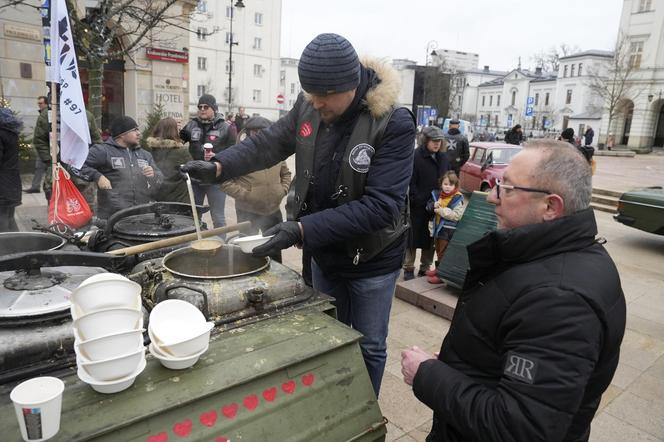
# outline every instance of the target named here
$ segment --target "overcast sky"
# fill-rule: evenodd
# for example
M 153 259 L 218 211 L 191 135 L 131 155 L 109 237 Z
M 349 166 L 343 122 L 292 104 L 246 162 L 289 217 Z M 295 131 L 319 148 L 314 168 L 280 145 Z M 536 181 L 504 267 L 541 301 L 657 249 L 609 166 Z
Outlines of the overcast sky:
M 563 43 L 578 47 L 583 50 L 596 49 L 611 50 L 616 37 L 623 1 L 619 0 L 559 0 L 555 1 L 531 0 L 409 0 L 405 1 L 387 0 L 282 0 L 282 33 L 281 56 L 299 58 L 306 44 L 319 33 L 332 32 L 340 34 L 349 39 L 360 55 L 412 59 L 423 65 L 428 41 L 435 40 L 439 48 L 479 53 L 479 67 L 489 65 L 491 69 L 508 70 L 516 67 L 521 55 L 523 68 L 534 67 L 531 56 L 539 51 Z

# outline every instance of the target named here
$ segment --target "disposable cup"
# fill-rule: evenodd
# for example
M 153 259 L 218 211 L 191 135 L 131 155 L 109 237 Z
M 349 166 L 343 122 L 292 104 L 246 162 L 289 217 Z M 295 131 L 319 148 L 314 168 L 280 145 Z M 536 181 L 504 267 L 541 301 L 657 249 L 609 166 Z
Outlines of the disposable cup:
M 36 377 L 23 382 L 15 387 L 10 393 L 10 397 L 13 402 L 23 441 L 45 441 L 56 435 L 60 427 L 62 396 L 64 389 L 64 384 L 60 379 L 53 377 Z

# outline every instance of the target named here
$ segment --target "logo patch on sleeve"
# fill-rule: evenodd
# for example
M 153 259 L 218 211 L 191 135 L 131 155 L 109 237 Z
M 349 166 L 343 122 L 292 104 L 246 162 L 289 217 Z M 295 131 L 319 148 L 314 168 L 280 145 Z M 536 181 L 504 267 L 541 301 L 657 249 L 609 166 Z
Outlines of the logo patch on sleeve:
M 348 160 L 352 169 L 359 173 L 367 173 L 369 169 L 371 163 L 371 159 L 375 152 L 375 150 L 370 144 L 362 143 L 355 146 L 351 151 Z
M 508 352 L 504 370 L 504 374 L 510 378 L 531 384 L 534 382 L 539 363 L 531 358 L 524 357 L 513 352 Z

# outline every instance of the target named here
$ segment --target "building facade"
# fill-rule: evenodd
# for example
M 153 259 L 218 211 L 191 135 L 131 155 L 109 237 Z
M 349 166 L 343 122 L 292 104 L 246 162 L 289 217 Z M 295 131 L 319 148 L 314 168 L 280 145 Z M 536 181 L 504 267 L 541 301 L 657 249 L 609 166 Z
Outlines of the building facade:
M 605 109 L 600 137 L 605 140 L 608 134 L 612 135 L 616 145 L 623 145 L 635 151 L 648 151 L 653 147 L 664 147 L 664 2 L 653 0 L 624 0 L 621 14 L 619 35 L 625 37 L 625 46 L 624 50 L 628 51 L 628 61 L 633 69 L 633 73 L 628 80 L 629 90 L 620 102 L 618 115 L 608 127 L 608 114 Z
M 476 70 L 479 65 L 479 54 L 447 49 L 435 49 L 432 53 L 431 57 L 432 65 L 441 66 L 445 66 L 448 70 L 463 71 Z
M 194 115 L 199 97 L 205 93 L 215 95 L 221 112 L 236 111 L 243 106 L 249 115 L 260 115 L 273 120 L 278 118 L 283 107 L 279 96 L 284 94 L 281 84 L 282 62 L 280 58 L 281 16 L 281 0 L 247 0 L 243 2 L 233 0 L 223 1 L 199 0 L 196 12 L 191 18 L 189 45 L 190 59 L 188 109 L 190 114 Z M 229 75 L 231 92 L 229 97 Z

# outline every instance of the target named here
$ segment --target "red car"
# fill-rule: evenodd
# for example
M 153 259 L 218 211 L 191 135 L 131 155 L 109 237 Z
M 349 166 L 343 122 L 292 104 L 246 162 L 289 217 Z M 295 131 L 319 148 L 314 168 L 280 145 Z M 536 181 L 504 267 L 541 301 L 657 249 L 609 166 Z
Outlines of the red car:
M 488 192 L 495 184 L 496 179 L 501 179 L 505 169 L 513 157 L 521 150 L 520 146 L 508 144 L 492 142 L 474 142 L 470 144 L 470 158 L 462 167 L 460 173 L 460 186 L 464 191 L 469 192 L 478 190 Z

